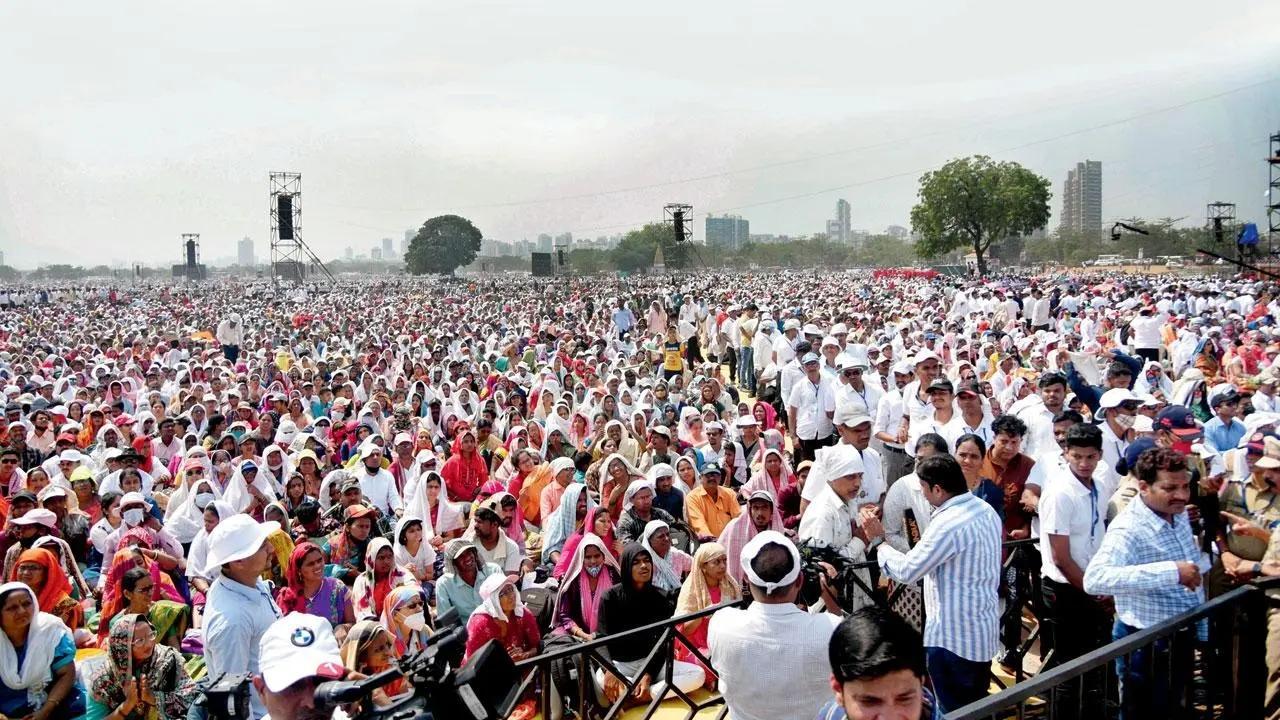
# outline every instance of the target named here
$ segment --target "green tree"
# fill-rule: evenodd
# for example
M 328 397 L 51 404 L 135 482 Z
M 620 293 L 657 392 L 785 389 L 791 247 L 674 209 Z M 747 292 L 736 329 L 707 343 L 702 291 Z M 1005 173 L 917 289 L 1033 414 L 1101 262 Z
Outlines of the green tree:
M 415 275 L 434 273 L 452 275 L 457 268 L 472 264 L 481 248 L 482 233 L 468 219 L 455 215 L 442 215 L 427 220 L 410 243 L 406 256 L 406 271 Z
M 18 271 L 12 267 L 7 265 L 0 265 L 0 280 L 7 281 L 14 281 L 19 279 L 20 275 Z
M 618 270 L 628 272 L 637 272 L 646 270 L 652 267 L 656 248 L 663 247 L 664 263 L 667 267 L 681 268 L 686 266 L 685 257 L 687 250 L 683 244 L 676 245 L 672 228 L 662 223 L 651 223 L 638 230 L 630 231 L 610 254 L 614 265 Z
M 933 258 L 964 248 L 976 253 L 979 274 L 986 274 L 986 253 L 992 242 L 1015 235 L 1026 234 L 1045 225 L 1049 217 L 1050 184 L 1048 180 L 1013 162 L 996 162 L 985 155 L 951 160 L 940 169 L 926 173 L 920 178 L 919 202 L 911 211 L 912 228 L 921 236 L 916 245 L 917 254 L 923 258 Z

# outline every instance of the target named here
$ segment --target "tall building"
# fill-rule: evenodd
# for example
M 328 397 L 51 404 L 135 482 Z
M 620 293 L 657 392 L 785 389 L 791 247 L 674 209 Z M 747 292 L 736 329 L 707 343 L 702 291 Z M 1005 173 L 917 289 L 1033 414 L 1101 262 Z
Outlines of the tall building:
M 393 238 L 382 238 L 382 254 L 383 258 L 390 260 L 396 257 L 393 242 Z
M 243 267 L 251 267 L 255 265 L 254 242 L 247 236 L 238 242 L 237 247 L 237 264 Z
M 344 251 L 344 259 L 349 262 L 354 259 L 354 252 L 352 247 L 347 246 Z
M 1076 168 L 1070 170 L 1064 184 L 1062 213 L 1059 228 L 1060 232 L 1078 233 L 1093 237 L 1102 237 L 1102 165 L 1100 161 L 1087 160 L 1076 164 Z
M 401 257 L 407 255 L 409 245 L 417 233 L 417 229 L 412 228 L 405 231 L 399 247 Z
M 543 233 L 538 235 L 537 239 L 536 252 L 545 253 L 552 252 L 553 246 L 553 237 L 549 234 Z
M 705 232 L 705 244 L 709 247 L 733 251 L 737 251 L 749 241 L 749 221 L 737 215 L 724 215 L 719 217 L 710 216 L 706 217 Z
M 562 247 L 567 250 L 572 248 L 574 244 L 573 241 L 573 236 L 571 232 L 566 232 L 556 235 L 554 243 L 556 248 L 560 248 Z
M 841 225 L 840 220 L 827 220 L 825 232 L 829 241 L 842 243 L 846 242 L 845 237 L 845 230 Z
M 835 222 L 837 231 L 835 235 L 831 235 L 831 239 L 846 244 L 850 243 L 851 237 L 851 205 L 844 199 L 842 198 L 837 201 Z M 830 229 L 827 234 L 831 234 Z

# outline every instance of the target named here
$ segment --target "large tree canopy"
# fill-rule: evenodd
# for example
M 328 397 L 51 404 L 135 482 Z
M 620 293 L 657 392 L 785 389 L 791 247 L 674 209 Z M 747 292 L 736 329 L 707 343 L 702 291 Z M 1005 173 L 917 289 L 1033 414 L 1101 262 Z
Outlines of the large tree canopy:
M 455 215 L 442 215 L 427 220 L 411 241 L 405 258 L 407 272 L 417 275 L 431 273 L 452 274 L 456 268 L 468 265 L 474 261 L 481 247 L 482 233 L 468 219 Z
M 920 179 L 919 202 L 911 211 L 912 229 L 920 235 L 916 245 L 917 253 L 924 258 L 933 258 L 961 248 L 971 248 L 976 255 L 979 273 L 986 274 L 986 253 L 992 243 L 1017 235 L 1024 235 L 1044 226 L 1049 218 L 1050 185 L 1048 180 L 1013 162 L 995 162 L 987 156 L 975 156 L 950 161 L 940 169 L 926 173 Z

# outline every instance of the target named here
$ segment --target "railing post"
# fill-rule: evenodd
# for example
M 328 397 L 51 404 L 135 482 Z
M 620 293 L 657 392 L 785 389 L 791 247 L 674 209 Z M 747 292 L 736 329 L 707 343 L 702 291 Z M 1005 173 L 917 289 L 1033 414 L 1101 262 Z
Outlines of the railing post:
M 1268 670 L 1264 661 L 1268 637 L 1268 619 L 1271 609 L 1266 591 L 1253 586 L 1236 608 L 1237 618 L 1232 664 L 1236 679 L 1235 718 L 1263 718 L 1263 703 L 1268 677 Z

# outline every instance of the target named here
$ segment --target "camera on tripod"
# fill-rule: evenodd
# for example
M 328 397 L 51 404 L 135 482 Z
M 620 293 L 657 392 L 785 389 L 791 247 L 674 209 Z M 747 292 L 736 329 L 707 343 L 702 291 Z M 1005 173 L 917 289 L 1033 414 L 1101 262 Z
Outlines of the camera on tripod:
M 496 641 L 489 641 L 463 665 L 462 658 L 465 649 L 466 629 L 454 611 L 437 619 L 439 629 L 429 638 L 424 650 L 399 660 L 397 666 L 362 680 L 328 682 L 318 685 L 314 695 L 317 706 L 331 707 L 358 704 L 358 710 L 351 714 L 351 720 L 378 720 L 393 718 L 397 720 L 430 720 L 435 717 L 452 719 L 493 720 L 505 717 L 515 705 L 520 675 L 505 649 Z M 376 707 L 373 702 L 373 691 L 403 676 L 413 693 L 387 707 Z

